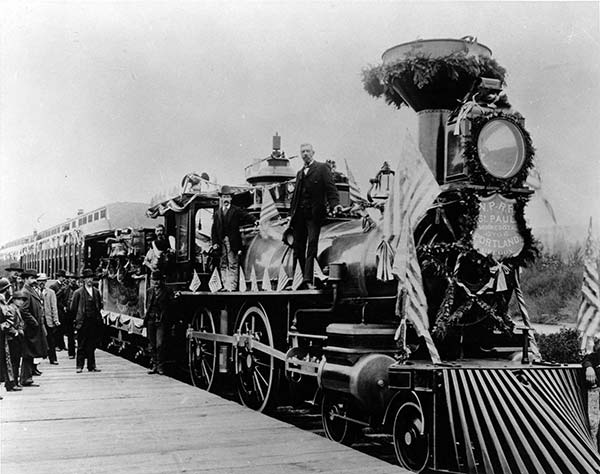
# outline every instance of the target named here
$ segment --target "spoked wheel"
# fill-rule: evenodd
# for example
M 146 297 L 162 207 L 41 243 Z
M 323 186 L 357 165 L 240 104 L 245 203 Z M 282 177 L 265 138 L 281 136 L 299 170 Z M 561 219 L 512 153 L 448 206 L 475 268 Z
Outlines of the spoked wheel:
M 261 412 L 273 407 L 277 394 L 277 387 L 279 380 L 279 376 L 274 357 L 246 344 L 237 348 L 236 367 L 237 385 L 239 398 L 244 405 L 250 408 Z M 264 309 L 260 305 L 247 308 L 236 323 L 236 333 L 251 337 L 252 341 L 256 341 L 274 348 L 274 340 L 270 324 Z
M 218 357 L 216 341 L 209 341 L 192 338 L 188 340 L 188 355 L 190 375 L 193 385 L 202 389 L 209 391 L 214 390 L 216 385 L 217 371 L 217 361 Z M 216 328 L 214 318 L 212 313 L 206 308 L 202 308 L 196 312 L 193 318 L 191 326 L 194 331 L 210 333 L 216 333 Z
M 397 459 L 401 466 L 414 472 L 419 473 L 423 471 L 427 464 L 429 456 L 429 440 L 427 434 L 424 429 L 424 415 L 420 407 L 417 403 L 407 402 L 401 406 L 396 415 L 393 428 L 393 441 Z
M 345 417 L 352 417 L 352 402 L 348 396 L 331 392 L 325 392 L 322 401 L 321 409 L 322 423 L 327 437 L 332 440 L 345 445 L 350 445 L 357 440 L 360 434 L 362 427 L 354 422 L 345 419 Z

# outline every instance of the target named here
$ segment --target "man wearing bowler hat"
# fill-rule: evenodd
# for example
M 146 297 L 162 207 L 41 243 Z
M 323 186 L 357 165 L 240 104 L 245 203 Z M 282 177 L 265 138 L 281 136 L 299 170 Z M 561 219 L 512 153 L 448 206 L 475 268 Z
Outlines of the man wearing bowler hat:
M 33 383 L 32 375 L 36 375 L 36 369 L 34 365 L 34 358 L 47 358 L 48 350 L 44 320 L 44 311 L 42 298 L 36 288 L 37 272 L 31 269 L 26 269 L 21 276 L 24 278 L 23 292 L 26 298 L 20 310 L 20 312 L 25 324 L 22 357 L 21 382 L 23 386 L 38 386 Z
M 238 288 L 239 270 L 239 258 L 242 248 L 242 242 L 240 230 L 240 226 L 246 224 L 254 224 L 257 220 L 243 209 L 231 203 L 235 191 L 230 187 L 224 184 L 219 193 L 220 199 L 219 206 L 214 213 L 211 234 L 213 251 L 219 252 L 220 257 L 219 265 L 225 291 L 236 291 Z
M 311 144 L 306 143 L 301 145 L 300 152 L 305 166 L 297 173 L 294 191 L 291 202 L 290 221 L 290 226 L 293 230 L 295 258 L 303 270 L 303 289 L 314 289 L 313 283 L 314 263 L 318 253 L 318 243 L 321 226 L 327 214 L 327 203 L 333 212 L 337 212 L 342 209 L 339 203 L 339 194 L 334 182 L 330 167 L 326 164 L 317 162 L 313 159 L 314 151 Z
M 71 307 L 72 314 L 75 314 L 75 329 L 77 333 L 76 373 L 81 373 L 87 359 L 87 368 L 89 372 L 100 372 L 101 370 L 96 367 L 95 356 L 95 350 L 100 337 L 103 324 L 101 313 L 103 305 L 102 299 L 99 290 L 93 286 L 94 271 L 86 267 L 82 272 L 83 286 L 79 288 L 74 292 Z
M 66 350 L 64 339 L 65 335 L 67 338 L 67 343 L 69 358 L 75 359 L 75 347 L 73 331 L 73 318 L 70 312 L 70 305 L 73 291 L 67 278 L 67 274 L 65 270 L 61 269 L 56 272 L 56 282 L 50 287 L 55 291 L 57 300 L 58 316 L 60 324 L 60 330 L 56 340 L 57 350 Z
M 173 291 L 165 285 L 164 276 L 160 271 L 154 271 L 151 275 L 151 287 L 148 296 L 148 306 L 144 318 L 143 326 L 147 328 L 148 337 L 152 354 L 152 367 L 148 374 L 164 374 L 165 350 L 165 343 L 166 335 L 171 323 L 170 318 L 171 312 L 173 308 Z

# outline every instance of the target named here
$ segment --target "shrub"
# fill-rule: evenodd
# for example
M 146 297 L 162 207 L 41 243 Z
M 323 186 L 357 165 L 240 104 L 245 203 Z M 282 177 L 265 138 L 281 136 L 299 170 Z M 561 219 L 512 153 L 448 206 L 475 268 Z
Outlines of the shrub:
M 561 363 L 581 363 L 583 356 L 581 349 L 581 339 L 579 331 L 575 329 L 569 329 L 563 328 L 557 333 L 537 336 L 538 346 L 543 359 L 547 361 Z

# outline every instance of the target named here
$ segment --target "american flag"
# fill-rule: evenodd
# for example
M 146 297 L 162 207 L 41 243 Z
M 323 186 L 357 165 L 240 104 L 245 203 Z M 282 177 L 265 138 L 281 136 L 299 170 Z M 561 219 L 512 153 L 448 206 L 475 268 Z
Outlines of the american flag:
M 272 219 L 277 218 L 279 214 L 269 188 L 263 186 L 262 199 L 262 205 L 259 220 L 259 225 L 260 233 L 264 236 L 272 236 L 277 239 L 277 236 L 273 236 L 273 229 L 271 225 Z
M 239 270 L 239 278 L 238 291 L 242 292 L 246 292 L 247 290 L 247 285 L 245 276 L 242 265 L 240 265 Z
M 275 289 L 279 292 L 283 291 L 289 282 L 290 280 L 285 270 L 285 266 L 282 264 L 279 269 L 278 279 L 277 284 L 277 288 Z
M 348 180 L 350 195 L 350 199 L 353 204 L 358 204 L 366 202 L 366 200 L 363 196 L 358 185 L 354 176 L 349 167 L 347 160 L 344 160 L 346 168 L 346 172 Z
M 254 292 L 258 292 L 259 291 L 258 286 L 256 272 L 255 268 L 253 265 L 251 272 L 251 276 L 250 281 L 251 279 L 250 287 L 250 291 Z
M 198 274 L 194 268 L 193 277 L 189 287 L 190 291 L 195 292 L 196 292 L 201 285 L 201 281 Z
M 323 272 L 323 271 L 320 266 L 317 259 L 315 259 L 314 262 L 314 267 L 313 272 L 314 278 L 319 279 L 317 280 L 324 281 L 328 279 L 328 278 Z
M 422 278 L 416 252 L 413 234 L 416 225 L 441 191 L 438 184 L 411 136 L 407 131 L 400 160 L 390 195 L 384 211 L 384 237 L 388 237 L 393 249 L 395 249 L 392 270 L 393 275 L 398 279 L 398 292 L 406 288 L 407 301 L 404 305 L 406 312 L 405 316 L 415 329 L 418 335 L 424 337 L 433 362 L 439 362 L 440 358 L 429 332 L 429 325 L 427 311 L 427 303 L 423 288 Z
M 266 266 L 263 274 L 262 285 L 262 290 L 265 291 L 273 291 L 271 282 L 267 267 Z
M 215 267 L 208 284 L 211 292 L 216 292 L 220 291 L 223 287 L 223 286 L 219 273 L 218 269 Z
M 594 343 L 594 339 L 598 332 L 600 324 L 600 283 L 598 269 L 598 261 L 592 235 L 592 218 L 590 220 L 584 254 L 584 270 L 582 288 L 582 298 L 578 313 L 577 322 L 577 327 L 582 333 L 582 349 L 587 353 L 592 352 Z
M 292 290 L 296 290 L 302 285 L 303 281 L 303 275 L 301 267 L 298 261 L 295 266 L 295 269 L 292 284 Z

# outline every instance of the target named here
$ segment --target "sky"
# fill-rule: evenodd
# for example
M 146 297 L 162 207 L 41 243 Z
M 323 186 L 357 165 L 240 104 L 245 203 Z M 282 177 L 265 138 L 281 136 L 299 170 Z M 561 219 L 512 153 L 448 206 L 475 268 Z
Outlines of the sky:
M 384 49 L 414 39 L 475 37 L 493 51 L 493 57 L 508 70 L 506 91 L 513 106 L 524 115 L 536 149 L 536 163 L 543 179 L 543 192 L 554 207 L 559 224 L 585 226 L 592 215 L 600 228 L 600 35 L 598 2 L 422 2 L 337 1 L 175 2 L 0 2 L 0 244 L 73 217 L 80 207 L 87 211 L 117 201 L 147 202 L 161 191 L 178 186 L 186 173 L 205 171 L 220 183 L 242 184 L 245 165 L 270 153 L 272 134 L 279 132 L 286 155 L 297 155 L 301 143 L 313 143 L 318 161 L 346 159 L 364 192 L 383 161 L 396 162 L 406 129 L 416 136 L 417 120 L 414 111 L 396 109 L 368 95 L 362 88 L 361 69 L 379 63 Z M 540 199 L 533 200 L 527 213 L 534 230 L 552 223 Z

